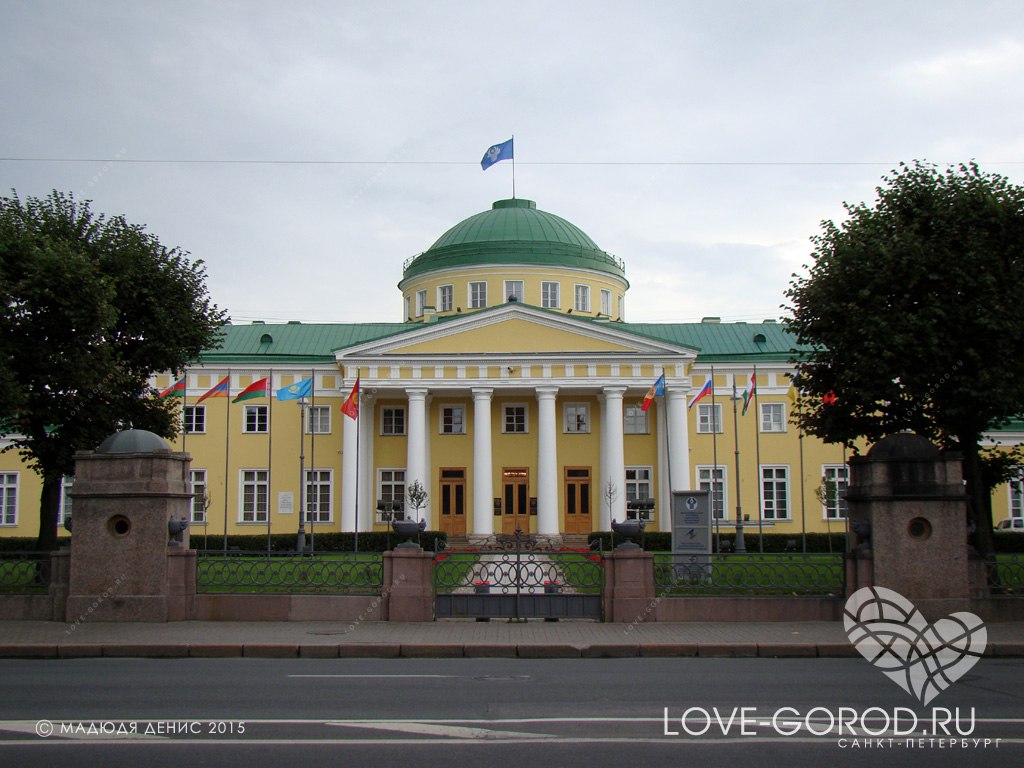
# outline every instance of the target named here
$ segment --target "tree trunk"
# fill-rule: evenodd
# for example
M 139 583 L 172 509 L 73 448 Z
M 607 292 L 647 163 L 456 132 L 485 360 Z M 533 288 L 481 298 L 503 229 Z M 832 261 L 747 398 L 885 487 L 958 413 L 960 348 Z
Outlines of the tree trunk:
M 963 453 L 963 469 L 968 505 L 968 523 L 972 542 L 979 553 L 988 563 L 994 558 L 994 544 L 991 502 L 991 488 L 985 481 L 977 439 L 972 437 L 958 439 Z
M 40 499 L 39 532 L 37 540 L 37 550 L 42 551 L 51 551 L 57 549 L 57 521 L 61 499 L 62 489 L 62 477 L 44 476 L 42 491 Z

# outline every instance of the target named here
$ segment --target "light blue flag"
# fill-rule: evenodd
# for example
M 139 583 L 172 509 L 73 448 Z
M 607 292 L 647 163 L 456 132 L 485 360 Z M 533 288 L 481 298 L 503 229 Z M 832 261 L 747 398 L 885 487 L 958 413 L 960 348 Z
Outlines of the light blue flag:
M 310 395 L 312 391 L 313 379 L 307 379 L 277 390 L 277 399 L 280 401 L 299 399 Z
M 510 139 L 505 142 L 491 146 L 485 153 L 481 161 L 482 170 L 486 170 L 492 165 L 500 161 L 514 158 L 513 145 L 513 139 Z

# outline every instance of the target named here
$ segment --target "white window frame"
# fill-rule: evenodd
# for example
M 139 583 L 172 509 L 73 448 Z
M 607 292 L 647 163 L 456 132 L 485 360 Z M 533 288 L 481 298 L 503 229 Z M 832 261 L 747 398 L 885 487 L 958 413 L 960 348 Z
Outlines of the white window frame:
M 466 435 L 466 409 L 464 405 L 460 404 L 443 404 L 439 406 L 438 416 L 439 418 L 439 434 L 446 435 Z M 450 412 L 451 416 L 451 429 L 446 429 L 446 412 Z
M 580 312 L 590 312 L 590 286 L 585 284 L 574 284 L 574 310 Z
M 381 406 L 380 417 L 380 436 L 402 436 L 406 435 L 407 426 L 406 411 L 406 406 L 396 406 L 387 405 Z M 401 412 L 401 429 L 396 431 L 394 423 L 394 415 L 392 415 L 392 420 L 391 430 L 389 431 L 387 425 L 387 412 Z
M 502 432 L 505 434 L 525 434 L 529 433 L 529 409 L 527 403 L 506 403 L 502 409 Z M 522 409 L 522 429 L 509 429 L 509 417 L 511 409 Z M 518 422 L 514 426 L 518 426 Z
M 403 505 L 407 502 L 406 495 L 406 467 L 381 467 L 377 471 L 376 499 L 386 501 L 401 501 Z M 376 522 L 381 524 L 389 521 L 392 514 L 396 515 L 395 519 L 403 519 L 403 513 L 394 513 L 389 510 L 387 519 L 381 510 L 377 509 L 374 503 L 375 508 Z M 396 496 L 394 492 L 399 486 L 402 492 Z M 386 485 L 389 490 L 386 499 L 384 491 Z M 395 477 L 396 473 L 401 473 L 401 479 Z
M 315 406 L 308 406 L 306 410 L 305 429 L 305 434 L 310 435 L 314 435 L 331 434 L 331 419 L 332 407 L 323 405 L 317 405 Z M 317 417 L 314 421 L 314 410 Z M 324 423 L 326 416 L 326 426 Z
M 61 496 L 58 510 L 57 523 L 59 527 L 68 519 L 68 515 L 73 514 L 73 502 L 69 495 L 73 487 L 75 479 L 74 476 L 63 476 L 61 482 Z
M 238 524 L 245 525 L 266 524 L 269 511 L 269 473 L 267 469 L 253 468 L 244 468 L 239 470 Z M 251 510 L 246 509 L 246 486 L 253 486 L 253 505 Z M 259 501 L 259 490 L 261 486 L 264 490 L 264 499 L 266 507 L 261 513 Z M 247 474 L 252 474 L 253 478 L 247 478 Z
M 760 403 L 760 411 L 759 428 L 762 433 L 786 433 L 786 415 L 785 404 L 780 402 L 776 403 L 770 402 L 768 403 Z
M 612 294 L 610 290 L 606 289 L 600 289 L 600 313 L 608 317 L 611 317 L 611 300 Z
M 829 504 L 827 496 L 823 499 L 822 508 L 822 519 L 828 521 L 845 521 L 847 508 L 844 495 L 849 483 L 849 466 L 841 464 L 827 464 L 822 466 L 821 478 L 823 488 L 826 480 L 837 480 L 837 491 L 839 495 L 836 501 L 834 511 Z M 843 477 L 836 477 L 840 472 Z
M 508 302 L 510 295 L 515 295 L 517 302 L 522 303 L 525 299 L 525 281 L 521 280 L 504 280 L 504 299 Z
M 650 434 L 650 411 L 644 411 L 639 404 L 629 404 L 623 406 L 623 433 L 628 435 L 631 434 Z
M 242 430 L 244 434 L 268 434 L 269 428 L 269 411 L 267 405 L 245 405 L 243 412 Z M 250 429 L 250 413 L 255 414 L 253 421 L 256 427 L 255 429 Z M 260 423 L 259 413 L 262 411 L 263 417 L 263 428 L 259 429 Z
M 789 465 L 776 465 L 761 465 L 759 469 L 759 479 L 762 491 L 762 506 L 761 513 L 763 521 L 788 521 L 792 520 Z M 779 501 L 780 491 L 784 498 L 781 506 Z M 768 473 L 772 475 L 769 479 L 765 477 Z
M 190 469 L 189 486 L 192 497 L 190 505 L 190 520 L 191 524 L 205 525 L 207 521 L 205 501 L 208 489 L 207 470 L 203 469 Z
M 467 286 L 467 306 L 471 309 L 479 309 L 486 308 L 487 304 L 487 281 L 470 281 Z
M 206 418 L 206 406 L 201 404 L 195 404 L 189 405 L 187 404 L 182 406 L 182 429 L 185 434 L 205 434 Z M 196 429 L 196 416 L 200 416 L 201 425 L 201 429 Z
M 567 434 L 589 434 L 591 430 L 590 407 L 589 403 L 572 402 L 564 403 L 563 410 L 563 431 Z
M 19 484 L 20 478 L 18 472 L 0 472 L 0 527 L 13 527 L 18 525 L 18 519 Z
M 717 475 L 715 482 L 715 494 L 714 503 L 720 508 L 712 510 L 712 520 L 716 519 L 720 521 L 729 519 L 728 494 L 728 468 L 725 464 L 696 465 L 696 481 L 695 485 L 698 490 L 711 490 L 712 476 Z
M 560 309 L 560 283 L 556 281 L 542 281 L 541 288 L 542 299 L 541 304 L 542 308 L 555 309 Z
M 722 405 L 718 403 L 697 403 L 697 434 L 723 434 L 722 411 Z
M 454 285 L 448 284 L 437 287 L 437 306 L 439 312 L 451 312 L 454 308 Z
M 617 300 L 618 312 L 618 320 L 623 322 L 624 318 L 624 296 L 620 295 Z
M 305 478 L 304 501 L 306 508 L 305 522 L 318 525 L 331 523 L 333 519 L 333 470 L 328 468 L 310 468 L 304 470 Z M 316 510 L 311 508 L 316 503 L 320 508 Z M 326 504 L 322 503 L 324 494 L 326 494 Z
M 653 465 L 626 465 L 625 470 L 625 497 L 627 509 L 630 501 L 637 500 L 648 500 L 654 498 L 653 473 Z M 637 510 L 635 519 L 649 521 L 653 519 L 654 509 L 650 510 Z M 637 477 L 641 473 L 645 473 L 647 477 Z M 645 493 L 641 495 L 640 490 L 645 488 Z
M 405 311 L 404 313 L 406 316 L 405 320 L 412 320 L 412 308 L 411 299 L 408 295 L 404 299 L 404 305 Z
M 422 289 L 415 292 L 415 317 L 422 317 L 424 313 L 424 308 L 426 305 L 427 293 L 427 289 Z
M 1011 475 L 1008 481 L 1008 517 L 1013 518 L 1017 518 L 1024 517 L 1024 467 L 1017 467 Z

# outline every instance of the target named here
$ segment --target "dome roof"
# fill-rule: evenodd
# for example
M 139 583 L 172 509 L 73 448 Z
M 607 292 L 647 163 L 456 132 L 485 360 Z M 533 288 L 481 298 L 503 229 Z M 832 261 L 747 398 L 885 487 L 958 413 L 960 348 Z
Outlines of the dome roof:
M 565 219 L 537 209 L 535 201 L 514 198 L 495 202 L 492 209 L 467 218 L 447 231 L 428 249 L 405 264 L 403 279 L 429 272 L 453 267 L 487 264 L 543 265 L 598 270 L 624 279 L 624 266 L 621 260 L 601 250 L 587 234 Z
M 157 451 L 170 451 L 171 447 L 163 438 L 147 430 L 135 429 L 129 429 L 114 433 L 105 439 L 96 450 L 97 453 L 110 454 L 135 453 L 147 453 Z

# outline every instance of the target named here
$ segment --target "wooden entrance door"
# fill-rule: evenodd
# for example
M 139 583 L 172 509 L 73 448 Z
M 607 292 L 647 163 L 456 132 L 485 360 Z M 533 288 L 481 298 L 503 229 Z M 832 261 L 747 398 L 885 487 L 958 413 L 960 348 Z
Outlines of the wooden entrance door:
M 591 513 L 591 471 L 589 467 L 565 467 L 565 533 L 589 534 L 592 530 Z
M 507 534 L 514 533 L 517 527 L 527 534 L 530 530 L 528 482 L 528 470 L 524 468 L 503 469 L 503 486 L 501 532 Z
M 440 529 L 450 536 L 464 536 L 466 532 L 465 500 L 466 492 L 465 468 L 441 468 L 440 473 L 440 496 L 441 500 L 440 519 Z

